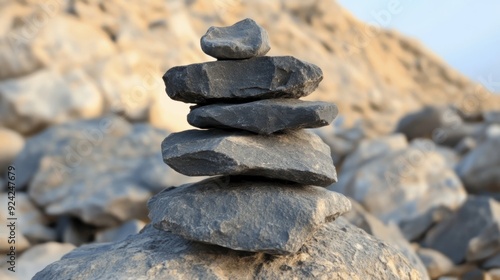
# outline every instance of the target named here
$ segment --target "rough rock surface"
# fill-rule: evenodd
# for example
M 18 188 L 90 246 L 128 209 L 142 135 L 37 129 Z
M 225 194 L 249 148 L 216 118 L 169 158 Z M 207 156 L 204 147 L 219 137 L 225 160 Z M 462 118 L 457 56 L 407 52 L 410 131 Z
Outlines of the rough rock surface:
M 355 201 L 351 199 L 352 209 L 341 217 L 347 219 L 352 224 L 360 228 L 379 239 L 389 244 L 400 251 L 409 260 L 413 267 L 426 277 L 421 279 L 428 279 L 426 268 L 420 259 L 416 254 L 410 243 L 405 238 L 397 226 L 393 223 L 385 224 L 367 211 L 359 204 Z
M 205 35 L 201 39 L 201 49 L 207 54 L 218 59 L 245 59 L 265 55 L 270 49 L 269 40 L 267 32 L 252 19 L 247 18 L 228 27 L 210 27 Z
M 264 252 L 272 254 L 289 254 L 296 253 L 313 233 L 325 223 L 330 222 L 349 210 L 351 206 L 350 201 L 342 195 L 319 187 L 294 184 L 288 182 L 267 180 L 262 178 L 228 177 L 219 177 L 214 179 L 208 179 L 200 182 L 167 189 L 151 198 L 148 203 L 149 215 L 154 226 L 160 229 L 180 235 L 187 239 L 221 246 L 236 250 L 259 252 Z
M 0 82 L 0 125 L 10 128 L 24 134 L 33 134 L 50 125 L 56 124 L 80 118 L 86 118 L 97 117 L 102 113 L 103 103 L 103 99 L 99 91 L 91 81 L 87 74 L 81 70 L 75 70 L 62 75 L 52 70 L 42 70 L 18 79 L 11 79 Z
M 435 210 L 440 207 L 445 207 L 453 210 L 458 208 L 466 199 L 466 193 L 458 177 L 446 164 L 445 159 L 435 150 L 436 148 L 432 142 L 413 142 L 409 147 L 372 159 L 357 170 L 343 192 L 362 204 L 367 210 L 385 222 L 392 221 L 399 224 L 419 218 L 427 217 L 424 229 L 428 228 L 433 222 L 432 217 Z
M 304 131 L 293 131 L 277 135 L 259 135 L 242 131 L 227 131 L 215 129 L 211 130 L 191 130 L 170 134 L 162 143 L 163 160 L 175 170 L 188 176 L 223 175 L 253 175 L 293 181 L 304 184 L 322 186 L 327 186 L 337 180 L 336 173 L 330 153 L 329 147 L 317 136 L 312 133 Z
M 489 192 L 500 192 L 500 136 L 485 140 L 483 143 L 479 143 L 477 147 L 466 155 L 459 164 L 456 169 L 458 174 L 463 181 L 467 190 L 474 193 Z
M 98 245 L 85 245 L 64 256 L 62 260 L 50 265 L 36 275 L 33 279 L 63 279 L 69 277 L 75 279 L 96 279 L 106 275 L 112 275 L 116 278 L 151 279 L 287 279 L 299 278 L 334 279 L 423 279 L 422 275 L 414 269 L 404 256 L 393 248 L 349 224 L 340 217 L 336 222 L 326 224 L 315 233 L 313 238 L 309 239 L 300 251 L 295 255 L 274 257 L 263 253 L 252 253 L 235 251 L 217 246 L 188 241 L 179 236 L 158 230 L 149 225 L 141 233 L 118 243 Z M 129 265 L 132 258 L 134 265 Z
M 238 102 L 261 99 L 282 98 L 298 98 L 306 96 L 315 90 L 323 78 L 323 73 L 319 67 L 290 56 L 279 56 L 275 57 L 258 57 L 245 60 L 233 60 L 209 62 L 174 67 L 168 70 L 163 77 L 166 87 L 166 92 L 170 98 L 188 103 L 200 103 L 228 101 Z
M 28 140 L 25 148 L 14 162 L 20 167 L 18 171 L 20 187 L 32 177 L 29 186 L 29 196 L 50 215 L 73 215 L 90 224 L 102 226 L 110 226 L 132 218 L 145 218 L 147 214 L 145 203 L 151 195 L 172 184 L 178 183 L 180 178 L 183 183 L 187 179 L 161 164 L 161 155 L 157 149 L 157 145 L 168 133 L 145 124 L 132 125 L 117 117 L 75 122 L 53 127 Z
M 433 227 L 426 235 L 423 245 L 439 251 L 448 257 L 456 264 L 462 262 L 465 258 L 469 241 L 480 234 L 483 230 L 494 222 L 500 220 L 500 203 L 487 197 L 476 196 L 469 196 L 467 200 L 456 213 L 452 216 Z
M 237 104 L 217 104 L 209 105 L 193 108 L 188 116 L 188 122 L 195 127 L 204 128 L 214 128 L 212 127 L 241 129 L 261 134 L 270 134 L 279 131 L 306 128 L 314 128 L 329 125 L 338 114 L 338 109 L 334 104 L 325 102 L 312 102 L 289 99 L 266 99 L 247 103 Z

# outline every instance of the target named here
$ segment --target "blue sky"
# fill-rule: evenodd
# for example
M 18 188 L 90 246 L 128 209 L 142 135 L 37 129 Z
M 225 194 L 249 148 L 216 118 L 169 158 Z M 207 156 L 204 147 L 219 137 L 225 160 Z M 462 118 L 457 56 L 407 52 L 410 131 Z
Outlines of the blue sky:
M 364 21 L 377 23 L 385 28 L 392 28 L 418 39 L 440 56 L 450 65 L 476 81 L 489 81 L 486 86 L 495 91 L 500 93 L 500 1 L 496 0 L 433 0 L 337 0 L 340 4 L 360 19 Z

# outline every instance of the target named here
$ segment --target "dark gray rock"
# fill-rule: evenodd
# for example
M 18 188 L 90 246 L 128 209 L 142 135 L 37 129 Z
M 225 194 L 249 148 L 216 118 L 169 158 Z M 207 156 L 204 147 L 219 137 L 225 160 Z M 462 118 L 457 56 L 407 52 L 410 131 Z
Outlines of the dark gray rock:
M 471 239 L 468 244 L 466 259 L 469 262 L 473 262 L 483 260 L 488 258 L 500 252 L 500 220 L 494 222 L 487 227 L 477 236 Z
M 218 59 L 245 59 L 265 55 L 270 49 L 269 39 L 267 32 L 252 19 L 247 18 L 234 24 L 234 25 L 226 27 L 210 27 L 205 35 L 201 39 L 201 48 L 206 54 Z
M 489 111 L 483 113 L 483 117 L 485 121 L 486 122 L 492 124 L 500 124 L 500 111 Z
M 163 160 L 173 169 L 188 176 L 233 175 L 244 175 L 261 176 L 292 181 L 304 184 L 320 186 L 327 186 L 337 180 L 335 168 L 330 153 L 329 147 L 315 134 L 302 130 L 274 135 L 259 135 L 243 131 L 228 131 L 214 129 L 210 130 L 191 130 L 170 134 L 162 143 Z
M 462 125 L 463 121 L 457 112 L 453 109 L 449 107 L 438 107 L 428 106 L 416 112 L 407 115 L 400 120 L 395 131 L 405 134 L 409 140 L 417 138 L 425 138 L 434 139 L 438 143 L 442 143 L 448 140 L 447 135 L 443 135 L 440 129 L 444 127 L 459 127 Z
M 128 236 L 133 235 L 139 233 L 142 228 L 146 225 L 143 221 L 137 220 L 131 220 L 121 225 L 116 227 L 110 228 L 97 232 L 95 236 L 95 242 L 101 242 L 99 243 L 108 242 L 115 242 L 125 240 Z
M 166 92 L 172 99 L 189 103 L 200 103 L 229 101 L 238 102 L 261 99 L 284 98 L 298 98 L 308 95 L 316 89 L 323 77 L 321 69 L 315 65 L 302 61 L 290 56 L 282 56 L 280 57 L 258 57 L 245 60 L 233 60 L 208 62 L 175 67 L 167 71 L 163 78 L 166 85 Z
M 492 256 L 483 262 L 481 264 L 481 268 L 486 269 L 491 269 L 500 268 L 500 252 Z
M 465 258 L 469 241 L 480 234 L 483 230 L 494 222 L 500 220 L 500 203 L 487 197 L 475 196 L 469 196 L 467 200 L 453 216 L 446 219 L 428 231 L 424 240 L 423 245 L 439 251 L 450 258 L 456 264 L 462 262 Z
M 272 254 L 289 254 L 296 253 L 310 236 L 322 225 L 335 219 L 350 209 L 351 205 L 350 201 L 342 195 L 319 187 L 294 184 L 282 181 L 276 182 L 270 181 L 260 177 L 255 178 L 237 177 L 218 177 L 191 184 L 187 184 L 176 188 L 169 188 L 152 197 L 148 203 L 150 212 L 149 216 L 154 226 L 160 229 L 180 235 L 187 239 L 221 246 L 236 250 L 259 252 L 264 252 Z
M 188 241 L 179 236 L 148 226 L 139 234 L 117 243 L 86 245 L 78 248 L 35 275 L 34 280 L 47 279 L 155 279 L 334 279 L 348 280 L 353 279 L 412 279 L 419 280 L 425 277 L 416 270 L 400 252 L 348 223 L 341 216 L 336 222 L 323 225 L 297 254 L 285 256 L 272 256 L 262 253 L 254 253 L 235 251 L 217 246 Z
M 418 256 L 421 260 L 425 266 L 429 276 L 432 279 L 436 279 L 446 274 L 452 270 L 454 266 L 453 262 L 447 257 L 438 251 L 432 249 L 426 248 L 419 248 L 417 251 Z
M 458 174 L 459 175 L 468 191 L 473 193 L 492 192 L 500 192 L 500 135 L 499 137 L 495 137 L 478 144 L 477 148 L 476 148 L 467 154 L 458 165 L 456 169 Z
M 329 125 L 338 114 L 338 109 L 334 104 L 325 102 L 313 102 L 290 99 L 269 99 L 240 104 L 216 104 L 203 106 L 192 109 L 188 116 L 188 122 L 195 127 L 204 128 L 233 128 L 245 130 L 261 134 L 270 134 L 278 131 L 305 128 L 314 128 Z

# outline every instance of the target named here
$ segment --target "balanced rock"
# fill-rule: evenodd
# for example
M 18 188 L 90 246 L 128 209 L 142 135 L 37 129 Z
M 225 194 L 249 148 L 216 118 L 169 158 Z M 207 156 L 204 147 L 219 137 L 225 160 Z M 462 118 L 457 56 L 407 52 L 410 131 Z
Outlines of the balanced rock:
M 189 240 L 199 241 L 238 250 L 276 254 L 289 254 L 296 253 L 310 236 L 324 223 L 332 221 L 350 209 L 351 205 L 349 200 L 342 195 L 319 187 L 301 185 L 280 181 L 275 182 L 265 178 L 219 177 L 164 190 L 150 199 L 148 205 L 152 222 L 157 228 L 180 235 Z
M 174 67 L 167 71 L 163 78 L 166 85 L 166 91 L 170 98 L 188 103 L 203 103 L 230 100 L 234 102 L 275 98 L 299 98 L 307 95 L 316 89 L 323 77 L 321 69 L 315 65 L 300 60 L 290 56 L 283 56 L 279 57 L 258 57 L 245 60 L 233 60 L 209 62 Z
M 164 162 L 177 171 L 187 176 L 234 175 L 244 175 L 261 176 L 292 181 L 304 184 L 320 186 L 327 186 L 337 180 L 336 171 L 330 153 L 329 147 L 315 134 L 304 131 L 294 131 L 277 135 L 259 135 L 243 131 L 227 131 L 215 129 L 209 130 L 191 130 L 170 134 L 162 143 L 162 150 Z
M 245 130 L 261 134 L 270 134 L 278 131 L 305 128 L 314 128 L 324 126 L 330 124 L 336 116 L 338 112 L 337 108 L 334 104 L 325 102 L 311 102 L 292 99 L 266 99 L 247 103 L 237 104 L 215 104 L 203 106 L 192 109 L 188 116 L 188 122 L 195 127 L 204 128 L 231 128 Z
M 388 279 L 416 280 L 425 279 L 423 275 L 413 267 L 400 252 L 356 227 L 351 225 L 341 217 L 334 223 L 327 223 L 318 229 L 297 254 L 282 256 L 271 256 L 264 253 L 253 253 L 236 251 L 221 247 L 189 241 L 179 236 L 147 226 L 140 234 L 134 235 L 123 241 L 115 243 L 84 245 L 64 256 L 61 260 L 50 265 L 35 275 L 34 280 L 47 279 L 102 279 L 104 275 L 119 279 L 294 279 L 308 279 L 306 278 L 347 280 L 354 279 L 373 279 L 377 280 Z
M 206 54 L 218 59 L 245 59 L 265 55 L 270 49 L 268 33 L 253 20 L 248 18 L 227 27 L 210 27 L 205 35 L 201 39 L 201 48 Z

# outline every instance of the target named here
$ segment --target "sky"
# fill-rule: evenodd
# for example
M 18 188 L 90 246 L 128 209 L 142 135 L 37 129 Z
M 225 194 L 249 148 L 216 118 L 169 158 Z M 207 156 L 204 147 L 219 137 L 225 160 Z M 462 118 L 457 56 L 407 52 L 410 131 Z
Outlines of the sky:
M 343 6 L 360 19 L 366 22 L 375 23 L 385 28 L 395 29 L 406 35 L 416 38 L 441 57 L 450 65 L 472 79 L 481 83 L 493 91 L 500 92 L 500 1 L 496 0 L 367 0 L 336 0 Z

